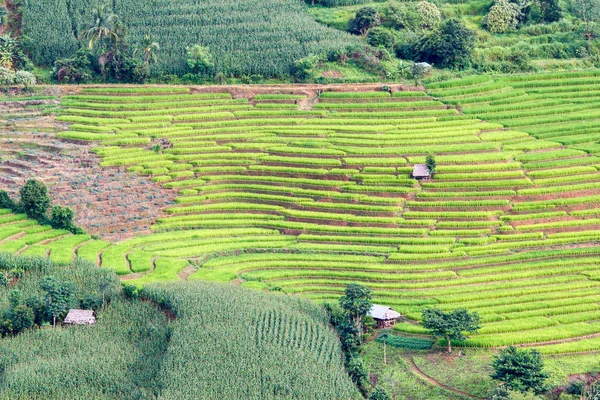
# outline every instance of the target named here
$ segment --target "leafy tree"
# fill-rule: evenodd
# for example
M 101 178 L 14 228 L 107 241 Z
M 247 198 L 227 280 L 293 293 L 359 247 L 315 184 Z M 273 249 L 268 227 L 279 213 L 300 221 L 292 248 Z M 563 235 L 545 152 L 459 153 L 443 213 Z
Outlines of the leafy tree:
M 15 206 L 16 206 L 14 202 L 10 197 L 6 191 L 2 190 L 0 190 L 0 208 L 4 208 L 14 210 Z
M 73 230 L 74 226 L 73 217 L 74 219 L 74 213 L 70 207 L 53 206 L 51 210 L 51 218 L 50 223 L 52 227 L 56 229 L 60 229 Z
M 426 157 L 426 164 L 431 174 L 435 173 L 437 165 L 436 162 L 435 157 L 433 154 L 429 153 Z
M 441 18 L 441 13 L 436 5 L 427 1 L 420 1 L 416 7 L 416 11 L 420 18 L 421 24 L 422 29 L 433 29 L 437 28 L 440 24 Z
M 68 310 L 70 300 L 74 290 L 73 285 L 67 282 L 63 282 L 52 276 L 45 276 L 40 283 L 40 288 L 46 292 L 45 299 L 45 310 L 47 315 L 52 318 L 53 327 L 56 327 L 56 320 L 64 315 Z
M 369 400 L 391 400 L 391 398 L 389 394 L 383 389 L 379 387 L 376 387 L 369 397 Z
M 384 28 L 377 27 L 368 31 L 366 38 L 368 44 L 375 47 L 382 47 L 390 51 L 394 48 L 395 42 L 395 37 L 389 31 Z
M 465 332 L 469 333 L 473 333 L 480 329 L 480 318 L 478 314 L 474 312 L 470 312 L 463 308 L 456 309 L 451 312 L 445 312 L 437 308 L 429 308 L 422 311 L 422 324 L 433 336 L 444 338 L 447 342 L 448 353 L 451 353 L 451 340 L 464 341 L 466 338 Z
M 1 272 L 0 273 L 0 288 L 7 287 L 9 282 L 7 277 L 5 273 Z
M 294 69 L 293 67 L 293 72 L 296 77 L 300 79 L 306 79 L 312 77 L 319 64 L 320 60 L 318 56 L 314 55 L 310 55 L 295 62 Z
M 359 357 L 354 356 L 350 355 L 351 356 L 346 357 L 345 366 L 349 376 L 359 389 L 365 396 L 368 391 L 369 383 L 368 376 L 368 372 L 363 360 Z
M 34 180 L 30 180 L 20 189 L 21 201 L 24 210 L 28 217 L 41 221 L 46 220 L 46 212 L 50 204 L 50 201 L 45 184 L 40 181 Z
M 381 19 L 378 12 L 375 8 L 371 7 L 363 7 L 357 11 L 356 16 L 349 21 L 349 31 L 356 34 L 365 35 L 368 30 L 381 24 Z
M 373 305 L 371 301 L 372 295 L 370 289 L 358 284 L 348 284 L 345 290 L 345 294 L 339 299 L 339 303 L 343 310 L 345 310 L 348 316 L 353 322 L 354 325 L 361 333 L 362 329 L 362 319 L 369 312 Z
M 494 372 L 491 376 L 494 379 L 505 383 L 507 387 L 513 390 L 525 393 L 531 390 L 534 394 L 539 395 L 547 390 L 546 380 L 549 375 L 543 371 L 544 364 L 540 353 L 535 350 L 520 350 L 513 346 L 501 350 L 494 358 L 492 365 Z
M 92 80 L 94 74 L 92 70 L 92 63 L 94 57 L 90 50 L 86 48 L 80 48 L 73 56 L 69 58 L 57 60 L 54 65 L 53 74 L 58 82 L 77 83 L 84 83 Z
M 160 45 L 152 40 L 149 34 L 145 34 L 143 39 L 138 48 L 135 49 L 133 53 L 134 57 L 138 54 L 142 54 L 143 56 L 145 66 L 149 69 L 151 63 L 156 63 L 158 59 L 156 52 L 160 50 Z
M 585 29 L 584 34 L 588 42 L 588 52 L 591 47 L 591 42 L 594 37 L 594 29 L 597 22 L 600 17 L 600 0 L 573 0 L 572 5 L 573 13 L 583 21 Z
M 199 45 L 194 45 L 194 46 L 187 48 L 187 57 L 186 61 L 188 66 L 193 73 L 208 74 L 214 67 L 213 58 L 208 47 L 204 47 Z
M 421 19 L 414 7 L 407 7 L 403 4 L 395 2 L 390 2 L 386 8 L 384 8 L 381 19 L 384 25 L 397 30 L 405 29 L 413 31 L 421 25 Z
M 485 17 L 483 23 L 490 32 L 495 33 L 503 33 L 511 31 L 515 29 L 519 21 L 519 17 L 523 14 L 521 8 L 518 4 L 510 2 L 507 0 L 496 0 L 494 4 L 490 9 L 488 13 Z
M 12 70 L 29 70 L 33 68 L 33 65 L 23 50 L 20 41 L 12 37 L 7 33 L 0 36 L 0 66 Z
M 94 8 L 92 11 L 92 22 L 84 26 L 84 30 L 81 36 L 81 39 L 89 41 L 88 46 L 90 50 L 93 50 L 97 43 L 101 43 L 104 38 L 108 39 L 113 42 L 117 42 L 120 40 L 118 22 L 118 16 L 112 13 L 105 7 Z
M 465 66 L 470 63 L 475 41 L 475 34 L 461 22 L 455 19 L 451 19 L 443 22 L 438 29 L 422 38 L 419 43 L 418 56 L 421 61 L 425 61 L 441 67 L 454 67 Z
M 540 0 L 540 6 L 542 14 L 542 20 L 547 23 L 559 21 L 562 17 L 562 10 L 558 1 L 559 0 Z
M 31 328 L 34 324 L 35 316 L 33 310 L 26 305 L 20 304 L 13 308 L 10 313 L 10 317 L 13 333 L 19 333 L 27 329 Z

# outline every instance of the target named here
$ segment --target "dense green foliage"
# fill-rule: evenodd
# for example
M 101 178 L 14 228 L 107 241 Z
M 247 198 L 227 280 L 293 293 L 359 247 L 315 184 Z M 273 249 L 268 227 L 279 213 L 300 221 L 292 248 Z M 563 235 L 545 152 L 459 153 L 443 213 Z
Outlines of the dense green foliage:
M 46 186 L 42 182 L 35 180 L 30 180 L 20 189 L 21 201 L 21 205 L 28 217 L 38 220 L 44 220 L 47 210 L 50 205 L 50 199 L 48 195 Z
M 545 381 L 549 375 L 543 371 L 544 364 L 540 353 L 535 350 L 520 350 L 513 346 L 500 350 L 493 362 L 494 373 L 491 378 L 504 382 L 507 386 L 513 390 L 525 393 L 530 390 L 537 394 L 543 393 L 547 388 Z
M 190 71 L 186 59 L 186 49 L 197 44 L 208 48 L 215 59 L 215 70 L 224 74 L 276 76 L 289 75 L 294 62 L 310 54 L 319 54 L 339 51 L 358 43 L 349 36 L 320 25 L 304 12 L 303 5 L 295 0 L 247 1 L 222 0 L 198 3 L 190 3 L 183 0 L 150 2 L 143 0 L 117 0 L 108 12 L 116 14 L 127 29 L 128 42 L 134 47 L 143 42 L 145 35 L 149 34 L 162 48 L 157 52 L 158 60 L 153 69 L 158 73 L 172 73 L 183 74 Z M 23 33 L 27 40 L 27 47 L 35 63 L 51 65 L 57 60 L 71 57 L 82 44 L 78 38 L 89 29 L 86 25 L 93 21 L 93 9 L 104 3 L 97 1 L 91 2 L 82 0 L 53 2 L 50 8 L 45 0 L 34 0 L 23 4 Z
M 464 341 L 466 338 L 465 332 L 474 333 L 480 329 L 480 316 L 476 313 L 471 313 L 467 310 L 462 308 L 456 309 L 451 312 L 445 312 L 437 308 L 429 308 L 422 311 L 422 324 L 432 335 L 446 339 L 449 354 L 451 351 L 451 340 Z
M 270 295 L 219 284 L 180 284 L 151 286 L 143 289 L 143 296 L 172 311 L 176 318 L 172 326 L 173 331 L 163 365 L 166 367 L 161 375 L 162 398 L 212 398 L 235 399 L 314 398 L 339 399 L 357 398 L 356 390 L 343 370 L 339 341 L 327 326 L 327 315 L 318 307 L 306 301 L 284 296 Z

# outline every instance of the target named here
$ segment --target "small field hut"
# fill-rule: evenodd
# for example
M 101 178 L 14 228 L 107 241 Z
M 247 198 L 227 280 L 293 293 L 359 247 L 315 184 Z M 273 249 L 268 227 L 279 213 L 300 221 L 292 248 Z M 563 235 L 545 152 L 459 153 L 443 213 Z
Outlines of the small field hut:
M 96 321 L 93 310 L 83 310 L 71 309 L 64 320 L 64 324 L 81 325 L 93 325 Z
M 375 319 L 377 323 L 377 328 L 380 329 L 388 328 L 394 326 L 397 320 L 401 315 L 390 307 L 381 305 L 373 304 L 373 305 L 368 315 Z
M 414 179 L 420 180 L 424 179 L 426 180 L 431 178 L 431 175 L 429 167 L 425 164 L 415 164 L 413 170 L 412 175 Z

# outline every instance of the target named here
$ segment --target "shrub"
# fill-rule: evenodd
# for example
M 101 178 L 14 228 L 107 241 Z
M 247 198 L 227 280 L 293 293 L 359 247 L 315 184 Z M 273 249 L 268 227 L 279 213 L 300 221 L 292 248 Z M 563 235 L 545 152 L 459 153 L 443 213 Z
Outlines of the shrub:
M 0 67 L 0 85 L 13 85 L 15 82 L 15 78 L 16 78 L 15 74 L 12 70 L 2 67 Z
M 484 19 L 483 24 L 491 33 L 503 33 L 511 31 L 515 29 L 519 21 L 519 18 L 522 13 L 521 9 L 518 4 L 509 2 L 508 0 L 496 0 L 494 4 Z
M 438 29 L 421 39 L 418 44 L 419 47 L 417 52 L 419 59 L 432 63 L 440 67 L 462 67 L 467 66 L 470 62 L 475 41 L 475 33 L 469 29 L 459 20 L 452 19 L 443 22 Z
M 92 62 L 94 58 L 91 52 L 87 49 L 82 48 L 75 53 L 72 57 L 64 59 L 57 60 L 54 64 L 53 74 L 58 82 L 75 83 L 84 83 L 92 80 L 94 74 L 92 70 Z
M 0 208 L 11 209 L 11 210 L 15 208 L 15 204 L 6 191 L 2 190 L 0 190 Z
M 14 81 L 16 85 L 22 85 L 26 87 L 33 85 L 37 83 L 36 77 L 31 73 L 26 71 L 18 71 L 15 73 L 15 77 Z
M 437 28 L 440 24 L 441 18 L 441 13 L 436 5 L 427 1 L 422 1 L 417 4 L 416 9 L 418 15 L 419 15 L 421 23 L 421 27 L 425 29 L 433 29 Z
M 384 10 L 382 19 L 382 23 L 391 28 L 412 30 L 418 27 L 421 19 L 418 13 L 411 7 L 407 7 L 395 2 L 390 2 L 388 6 Z
M 51 212 L 51 216 L 50 223 L 53 228 L 58 229 L 64 229 L 72 231 L 76 229 L 73 222 L 74 212 L 69 207 L 53 206 Z
M 213 58 L 208 47 L 204 47 L 199 45 L 195 45 L 186 49 L 186 61 L 189 68 L 192 72 L 200 74 L 206 75 L 210 73 L 214 67 L 214 63 Z
M 7 287 L 8 285 L 8 279 L 5 273 L 0 273 L 0 287 Z
M 348 28 L 349 32 L 356 34 L 365 35 L 368 30 L 381 24 L 381 19 L 376 9 L 372 7 L 366 7 L 359 9 L 354 18 L 349 21 L 349 26 Z
M 319 64 L 319 57 L 315 55 L 310 55 L 297 61 L 294 65 L 294 74 L 297 78 L 302 79 L 306 79 L 312 77 L 315 71 Z
M 366 39 L 369 45 L 376 47 L 382 47 L 388 50 L 392 50 L 395 45 L 395 39 L 393 35 L 389 31 L 385 29 L 380 27 L 376 27 L 368 31 Z
M 21 203 L 25 212 L 28 217 L 38 220 L 46 220 L 46 212 L 50 204 L 50 201 L 45 184 L 36 180 L 30 180 L 20 189 L 21 199 Z

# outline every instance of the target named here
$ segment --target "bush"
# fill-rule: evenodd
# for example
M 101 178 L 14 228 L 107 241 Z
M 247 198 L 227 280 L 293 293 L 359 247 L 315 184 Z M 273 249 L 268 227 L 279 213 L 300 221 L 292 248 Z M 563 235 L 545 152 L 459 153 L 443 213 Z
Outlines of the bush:
M 15 84 L 15 78 L 16 78 L 15 74 L 12 70 L 2 67 L 0 67 L 0 85 L 11 85 Z
M 388 50 L 393 50 L 395 43 L 395 38 L 389 31 L 385 29 L 380 27 L 376 27 L 368 31 L 366 39 L 368 44 L 375 47 L 380 47 L 384 48 Z
M 24 211 L 28 217 L 41 221 L 45 221 L 47 218 L 45 214 L 50 204 L 50 201 L 45 184 L 39 181 L 34 180 L 30 180 L 20 189 L 21 201 Z
M 94 58 L 91 52 L 86 49 L 80 49 L 70 58 L 57 60 L 54 64 L 53 75 L 57 80 L 58 82 L 73 83 L 85 83 L 93 79 L 92 62 Z
M 73 224 L 74 212 L 69 207 L 53 206 L 51 212 L 51 216 L 50 223 L 53 228 L 58 229 L 74 230 L 74 222 Z
M 376 9 L 372 7 L 364 7 L 359 10 L 356 14 L 354 18 L 349 21 L 349 32 L 356 34 L 365 35 L 368 30 L 381 24 L 381 19 Z
M 16 71 L 14 82 L 18 85 L 22 85 L 26 87 L 34 85 L 38 82 L 37 81 L 36 77 L 31 73 L 26 71 Z
M 396 2 L 392 2 L 383 10 L 382 23 L 391 28 L 400 30 L 401 29 L 413 30 L 417 28 L 421 22 L 419 14 L 415 11 L 413 7 L 407 7 Z
M 378 387 L 376 387 L 374 391 L 370 394 L 369 399 L 370 400 L 391 400 L 391 398 L 387 392 L 383 389 Z
M 319 64 L 319 57 L 314 55 L 310 55 L 297 61 L 294 66 L 293 72 L 296 77 L 300 79 L 307 79 L 313 76 L 314 73 Z
M 419 15 L 421 23 L 421 27 L 425 29 L 433 29 L 437 28 L 440 24 L 441 18 L 441 14 L 439 10 L 435 4 L 426 1 L 422 1 L 417 4 L 416 9 L 418 15 Z
M 6 191 L 2 190 L 0 190 L 0 208 L 11 209 L 12 211 L 15 207 L 15 204 Z
M 0 287 L 7 287 L 9 282 L 7 277 L 6 274 L 2 273 L 0 273 Z
M 496 0 L 494 4 L 484 19 L 483 24 L 491 33 L 505 33 L 514 30 L 519 22 L 519 18 L 522 14 L 521 8 L 518 4 L 512 3 L 507 0 Z
M 81 300 L 81 305 L 82 309 L 86 310 L 90 310 L 97 311 L 101 309 L 103 305 L 103 302 L 102 297 L 95 295 L 86 295 L 82 301 Z
M 11 327 L 12 325 L 12 332 L 16 334 L 30 328 L 34 325 L 35 316 L 33 310 L 24 304 L 20 304 L 15 307 L 10 313 Z
M 131 299 L 137 299 L 139 296 L 139 291 L 137 287 L 133 285 L 124 285 L 123 288 L 123 293 L 126 298 Z
M 419 43 L 418 54 L 420 61 L 426 61 L 434 64 L 440 67 L 465 67 L 470 64 L 475 41 L 475 33 L 458 20 L 452 19 L 443 22 L 437 30 L 422 38 Z
M 210 74 L 214 66 L 213 58 L 208 47 L 204 47 L 199 45 L 195 45 L 186 49 L 187 53 L 186 61 L 189 68 L 193 73 L 201 74 L 206 75 Z

